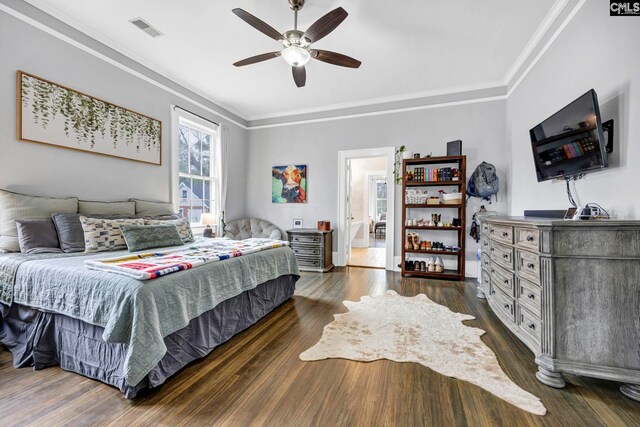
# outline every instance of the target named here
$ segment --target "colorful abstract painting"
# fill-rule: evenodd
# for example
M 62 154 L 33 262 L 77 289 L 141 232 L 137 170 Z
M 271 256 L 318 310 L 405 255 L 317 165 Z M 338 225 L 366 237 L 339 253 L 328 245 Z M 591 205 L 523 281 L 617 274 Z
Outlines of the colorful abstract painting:
M 272 169 L 272 203 L 307 203 L 307 177 L 308 169 L 307 165 L 287 165 L 285 166 L 274 166 Z

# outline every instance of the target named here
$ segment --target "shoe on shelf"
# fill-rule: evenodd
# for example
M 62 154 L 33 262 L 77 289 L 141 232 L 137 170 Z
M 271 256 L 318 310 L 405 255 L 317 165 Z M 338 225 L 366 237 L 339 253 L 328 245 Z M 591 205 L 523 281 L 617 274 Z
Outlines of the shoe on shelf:
M 437 273 L 441 273 L 444 272 L 444 264 L 442 258 L 438 256 L 435 261 L 435 270 Z

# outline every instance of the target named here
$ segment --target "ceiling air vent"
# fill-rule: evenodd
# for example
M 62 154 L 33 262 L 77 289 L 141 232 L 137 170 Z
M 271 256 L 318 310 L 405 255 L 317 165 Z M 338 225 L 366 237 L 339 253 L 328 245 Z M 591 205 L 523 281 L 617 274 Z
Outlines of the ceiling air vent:
M 139 17 L 129 21 L 138 28 L 154 38 L 164 35 L 165 34 L 154 27 L 144 20 Z

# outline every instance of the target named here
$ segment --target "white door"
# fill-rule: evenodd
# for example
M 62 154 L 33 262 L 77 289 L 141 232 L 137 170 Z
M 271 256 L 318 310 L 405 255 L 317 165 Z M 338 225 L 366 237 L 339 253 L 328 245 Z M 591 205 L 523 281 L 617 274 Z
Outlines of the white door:
M 346 230 L 345 234 L 346 238 L 345 247 L 346 261 L 346 265 L 349 265 L 350 261 L 352 236 L 351 235 L 351 224 L 353 217 L 352 218 L 351 195 L 351 159 L 346 159 L 346 203 L 346 219 L 345 217 Z

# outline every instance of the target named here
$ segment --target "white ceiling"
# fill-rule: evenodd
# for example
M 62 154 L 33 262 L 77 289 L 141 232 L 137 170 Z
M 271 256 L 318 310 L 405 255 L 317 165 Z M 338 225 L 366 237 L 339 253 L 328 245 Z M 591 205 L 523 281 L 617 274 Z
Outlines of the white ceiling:
M 293 12 L 289 9 L 287 0 L 135 0 L 26 0 L 69 24 L 249 120 L 275 116 L 293 112 L 306 112 L 381 101 L 416 97 L 468 88 L 506 84 L 504 80 L 556 2 L 551 0 L 406 0 L 402 2 L 377 0 L 309 0 L 299 15 L 299 28 L 305 29 L 321 16 L 341 5 L 350 15 L 335 31 L 313 46 L 317 48 L 340 52 L 363 61 L 359 69 L 343 68 L 312 60 L 307 66 L 307 83 L 305 88 L 296 88 L 290 69 L 281 58 L 240 68 L 232 66 L 233 62 L 258 54 L 278 50 L 279 44 L 251 27 L 231 12 L 234 7 L 243 8 L 282 32 L 293 28 Z M 132 25 L 128 20 L 140 16 L 166 35 L 154 39 Z

